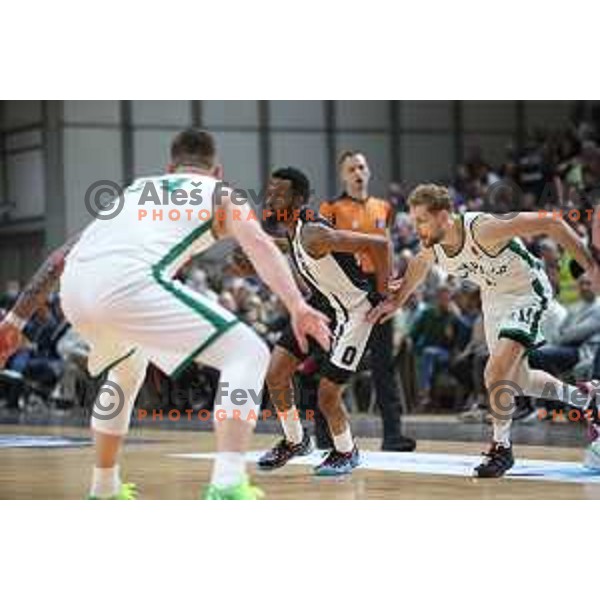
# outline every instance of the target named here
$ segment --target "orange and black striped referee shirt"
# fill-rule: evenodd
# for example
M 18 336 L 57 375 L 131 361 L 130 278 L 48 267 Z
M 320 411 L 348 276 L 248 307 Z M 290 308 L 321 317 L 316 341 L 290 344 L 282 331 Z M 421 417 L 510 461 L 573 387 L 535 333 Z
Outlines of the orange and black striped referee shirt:
M 365 200 L 358 200 L 344 194 L 338 198 L 330 201 L 323 201 L 320 206 L 320 214 L 331 222 L 336 229 L 355 231 L 368 234 L 377 234 L 388 237 L 393 214 L 392 205 L 386 200 L 370 196 Z M 356 256 L 362 270 L 366 273 L 373 273 L 375 269 L 369 256 L 362 253 Z

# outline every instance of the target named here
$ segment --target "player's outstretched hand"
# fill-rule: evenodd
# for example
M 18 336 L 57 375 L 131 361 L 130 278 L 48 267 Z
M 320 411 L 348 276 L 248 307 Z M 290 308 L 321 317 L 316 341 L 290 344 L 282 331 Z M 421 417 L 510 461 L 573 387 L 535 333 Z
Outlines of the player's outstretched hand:
M 393 294 L 399 291 L 401 287 L 403 282 L 403 281 L 403 278 L 395 279 L 389 281 L 388 286 L 388 291 Z
M 329 319 L 327 316 L 311 307 L 306 303 L 303 300 L 291 314 L 291 324 L 297 341 L 303 353 L 308 353 L 309 345 L 307 336 L 312 337 L 324 350 L 329 351 L 331 340 L 331 333 L 328 325 Z
M 398 308 L 398 305 L 393 298 L 388 298 L 381 302 L 367 313 L 367 321 L 372 324 L 383 323 L 392 317 Z
M 19 329 L 8 323 L 0 322 L 0 368 L 3 368 L 8 360 L 23 344 L 23 339 Z

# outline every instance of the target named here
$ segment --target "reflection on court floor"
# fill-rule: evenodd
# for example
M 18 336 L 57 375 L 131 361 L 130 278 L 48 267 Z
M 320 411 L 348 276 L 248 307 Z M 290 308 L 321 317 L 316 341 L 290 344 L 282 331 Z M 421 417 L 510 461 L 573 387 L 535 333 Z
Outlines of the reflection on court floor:
M 89 446 L 93 443 L 90 438 L 78 437 L 48 436 L 42 435 L 0 435 L 0 448 L 59 448 Z
M 377 452 L 380 441 L 375 438 L 359 438 L 364 464 L 349 477 L 321 478 L 313 476 L 311 466 L 321 461 L 322 453 L 317 452 L 279 470 L 265 473 L 250 467 L 252 480 L 265 491 L 268 499 L 321 500 L 371 499 L 375 500 L 422 499 L 600 499 L 600 473 L 585 471 L 580 465 L 584 447 L 566 447 L 543 445 L 516 445 L 517 464 L 509 476 L 501 480 L 476 480 L 469 476 L 486 445 L 483 441 L 475 442 L 419 439 L 419 451 L 413 455 Z M 87 495 L 94 454 L 87 428 L 55 426 L 0 425 L 0 499 L 82 499 Z M 132 430 L 122 456 L 122 467 L 125 477 L 138 485 L 141 499 L 170 499 L 197 500 L 210 479 L 215 441 L 211 432 L 139 428 Z M 262 451 L 276 442 L 279 436 L 259 434 L 253 439 L 249 460 L 255 461 Z
M 470 476 L 474 468 L 480 461 L 480 457 L 476 455 L 430 453 L 414 453 L 410 454 L 372 451 L 361 452 L 362 460 L 358 469 L 432 475 L 459 476 Z M 600 484 L 600 471 L 587 469 L 577 462 L 524 459 L 517 459 L 514 468 L 505 476 L 509 478 L 532 479 L 549 482 L 593 483 Z M 314 451 L 311 455 L 294 459 L 289 464 L 294 465 L 316 466 L 322 459 L 323 453 Z M 209 460 L 215 457 L 212 453 L 195 453 L 191 454 L 173 454 L 172 457 Z M 262 452 L 253 452 L 248 454 L 248 461 L 256 462 Z

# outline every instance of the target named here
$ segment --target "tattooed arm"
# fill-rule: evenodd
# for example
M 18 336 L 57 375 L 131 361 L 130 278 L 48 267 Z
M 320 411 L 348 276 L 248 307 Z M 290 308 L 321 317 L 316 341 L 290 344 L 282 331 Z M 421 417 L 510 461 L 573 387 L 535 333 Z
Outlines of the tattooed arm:
M 17 301 L 11 310 L 0 323 L 0 369 L 4 366 L 7 359 L 22 345 L 23 341 L 21 333 L 29 320 L 46 301 L 49 294 L 55 287 L 64 269 L 66 257 L 79 239 L 81 232 L 70 239 L 62 246 L 53 252 L 38 270 L 20 295 Z
M 20 295 L 11 312 L 16 317 L 25 321 L 29 320 L 41 306 L 45 303 L 47 298 L 50 293 L 56 286 L 60 277 L 63 273 L 66 259 L 67 256 L 82 234 L 78 234 L 69 239 L 65 244 L 52 253 L 38 270 Z

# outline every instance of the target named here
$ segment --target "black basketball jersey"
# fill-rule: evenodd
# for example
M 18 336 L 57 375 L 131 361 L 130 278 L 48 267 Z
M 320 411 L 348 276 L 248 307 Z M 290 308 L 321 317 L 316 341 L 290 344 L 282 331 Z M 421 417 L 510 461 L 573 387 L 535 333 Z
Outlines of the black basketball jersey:
M 322 218 L 317 216 L 310 218 L 311 211 L 304 209 L 300 212 L 293 235 L 289 237 L 294 262 L 299 273 L 310 288 L 318 295 L 320 300 L 324 300 L 334 312 L 347 313 L 367 300 L 374 305 L 379 298 L 374 286 L 372 278 L 368 277 L 360 268 L 354 254 L 333 252 L 318 259 L 311 257 L 302 245 L 302 229 L 308 224 L 315 222 L 327 227 L 332 227 L 330 223 Z

